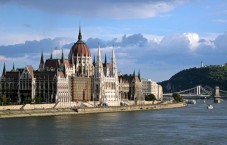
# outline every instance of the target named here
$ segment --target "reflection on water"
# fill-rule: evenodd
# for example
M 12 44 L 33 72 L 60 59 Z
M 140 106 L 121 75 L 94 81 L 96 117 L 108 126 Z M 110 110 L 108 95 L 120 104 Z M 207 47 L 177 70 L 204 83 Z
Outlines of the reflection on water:
M 19 118 L 9 119 L 0 119 L 0 144 L 55 144 L 57 145 L 70 144 L 86 145 L 89 144 L 105 145 L 126 144 L 130 145 L 169 144 L 226 144 L 227 140 L 227 100 L 226 100 L 220 104 L 212 104 L 212 101 L 207 101 L 207 103 L 211 103 L 214 107 L 213 111 L 207 109 L 207 104 L 204 104 L 202 100 L 198 100 L 196 105 L 190 105 L 184 108 L 162 110 L 127 112 L 105 113 L 92 114 L 44 117 Z

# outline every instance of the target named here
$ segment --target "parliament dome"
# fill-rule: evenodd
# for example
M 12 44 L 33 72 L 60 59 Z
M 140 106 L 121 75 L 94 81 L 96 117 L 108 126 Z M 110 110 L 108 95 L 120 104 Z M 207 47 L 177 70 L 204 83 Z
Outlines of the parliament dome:
M 71 54 L 72 52 L 74 56 L 78 56 L 82 57 L 82 56 L 86 57 L 85 56 L 89 57 L 91 56 L 90 51 L 90 50 L 86 44 L 87 43 L 83 42 L 82 38 L 81 29 L 79 28 L 78 42 L 77 40 L 76 44 L 75 42 L 71 49 Z

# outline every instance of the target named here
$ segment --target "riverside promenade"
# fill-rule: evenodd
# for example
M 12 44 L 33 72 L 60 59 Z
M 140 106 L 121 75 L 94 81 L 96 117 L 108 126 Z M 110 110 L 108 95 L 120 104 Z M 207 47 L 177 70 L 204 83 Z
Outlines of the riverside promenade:
M 16 110 L 18 109 L 12 110 L 1 110 L 0 113 L 0 118 L 9 118 L 26 117 L 30 117 L 47 116 L 66 115 L 75 115 L 80 114 L 97 113 L 112 112 L 131 111 L 142 111 L 147 110 L 166 109 L 183 107 L 188 106 L 184 103 L 168 103 L 166 104 L 158 104 L 150 105 L 152 104 L 146 105 L 139 105 L 121 106 L 101 107 L 92 107 L 72 108 L 56 108 L 40 109 L 36 109 L 22 110 L 24 109 Z

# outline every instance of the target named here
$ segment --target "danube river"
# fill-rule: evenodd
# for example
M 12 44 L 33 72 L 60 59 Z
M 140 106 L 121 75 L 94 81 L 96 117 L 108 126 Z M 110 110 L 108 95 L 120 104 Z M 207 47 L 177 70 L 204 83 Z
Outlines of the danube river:
M 197 100 L 197 104 L 182 108 L 171 109 L 128 112 L 106 113 L 75 115 L 61 116 L 39 117 L 4 119 L 0 119 L 0 145 L 7 145 L 9 144 L 14 145 L 114 145 L 118 144 L 125 145 L 150 145 L 154 144 L 175 145 L 177 144 L 182 145 L 190 144 L 197 145 L 216 145 L 227 144 L 227 99 L 220 104 L 213 104 L 214 108 L 213 110 L 207 110 L 207 104 L 204 104 L 202 100 Z M 212 103 L 212 101 L 207 101 L 207 103 Z

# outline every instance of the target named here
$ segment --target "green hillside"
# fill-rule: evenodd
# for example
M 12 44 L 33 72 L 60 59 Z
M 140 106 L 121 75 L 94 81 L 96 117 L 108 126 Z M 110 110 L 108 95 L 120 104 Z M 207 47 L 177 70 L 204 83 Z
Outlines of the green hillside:
M 189 89 L 198 85 L 207 86 L 214 88 L 215 86 L 219 86 L 221 90 L 227 90 L 227 66 L 206 66 L 208 67 L 196 68 L 192 68 L 180 71 L 169 79 L 169 80 L 158 83 L 161 84 L 165 93 L 168 92 L 172 92 Z

